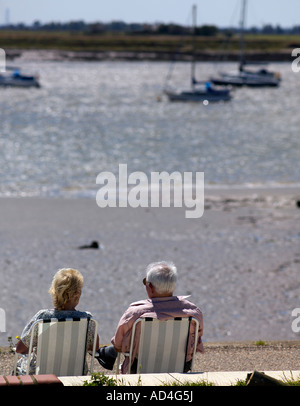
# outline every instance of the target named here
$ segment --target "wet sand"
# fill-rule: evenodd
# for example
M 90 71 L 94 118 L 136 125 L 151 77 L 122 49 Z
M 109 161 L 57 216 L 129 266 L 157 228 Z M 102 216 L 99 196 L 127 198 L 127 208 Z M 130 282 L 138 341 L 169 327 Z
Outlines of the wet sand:
M 1 288 L 0 307 L 6 311 L 6 333 L 0 332 L 0 345 L 8 346 L 7 337 L 20 335 L 25 324 L 38 310 L 52 306 L 48 290 L 53 275 L 60 267 L 75 267 L 84 274 L 85 283 L 78 310 L 90 310 L 99 322 L 100 341 L 107 344 L 110 340 L 120 316 L 130 303 L 146 297 L 142 282 L 145 267 L 148 263 L 162 259 L 175 261 L 179 272 L 179 282 L 175 293 L 179 295 L 191 295 L 190 299 L 201 308 L 204 314 L 204 342 L 220 342 L 254 340 L 299 340 L 299 334 L 292 331 L 292 310 L 299 307 L 300 285 L 299 275 L 300 265 L 300 236 L 299 221 L 300 211 L 296 203 L 300 198 L 299 190 L 290 188 L 266 189 L 206 189 L 204 215 L 199 219 L 185 219 L 185 208 L 156 209 L 152 208 L 134 209 L 130 208 L 100 209 L 94 199 L 1 198 L 0 258 Z M 89 244 L 94 240 L 100 241 L 100 249 L 77 249 L 81 245 Z

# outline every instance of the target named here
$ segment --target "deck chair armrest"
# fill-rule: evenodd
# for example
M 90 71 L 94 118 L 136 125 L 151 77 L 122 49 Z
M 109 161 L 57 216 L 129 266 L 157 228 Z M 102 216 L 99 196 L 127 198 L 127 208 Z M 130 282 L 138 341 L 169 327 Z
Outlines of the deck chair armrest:
M 16 347 L 14 347 L 13 346 L 12 351 L 14 354 L 14 361 L 13 374 L 16 375 L 16 371 L 18 359 L 19 357 L 19 353 L 16 352 Z
M 130 357 L 130 353 L 128 352 L 118 352 L 118 353 L 115 365 L 115 371 L 116 375 L 118 375 L 120 371 L 121 365 L 121 355 L 123 355 L 125 357 Z

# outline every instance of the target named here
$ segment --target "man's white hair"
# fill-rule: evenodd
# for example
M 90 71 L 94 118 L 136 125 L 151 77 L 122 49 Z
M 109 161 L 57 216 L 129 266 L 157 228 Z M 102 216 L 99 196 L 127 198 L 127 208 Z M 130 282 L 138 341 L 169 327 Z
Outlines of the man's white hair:
M 175 289 L 177 280 L 177 268 L 172 262 L 160 261 L 153 263 L 149 264 L 146 269 L 146 281 L 152 284 L 156 291 L 160 294 L 164 294 L 168 295 L 173 293 Z

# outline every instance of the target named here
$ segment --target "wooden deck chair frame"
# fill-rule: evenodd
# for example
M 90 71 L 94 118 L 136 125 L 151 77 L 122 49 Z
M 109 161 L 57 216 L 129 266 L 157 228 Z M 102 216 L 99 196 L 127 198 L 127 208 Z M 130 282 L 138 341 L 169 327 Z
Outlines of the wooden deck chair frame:
M 137 319 L 133 325 L 129 353 L 122 354 L 129 357 L 129 362 L 128 373 L 130 373 L 132 362 L 132 355 L 135 335 L 138 324 L 140 324 L 140 334 L 137 367 L 137 373 L 143 373 L 184 372 L 184 367 L 187 351 L 187 347 L 189 336 L 191 322 L 195 322 L 195 337 L 192 361 L 190 371 L 192 370 L 195 357 L 198 338 L 199 323 L 198 320 L 192 317 L 178 317 L 163 321 L 157 319 L 145 317 Z M 119 373 L 120 363 L 120 353 L 118 353 L 116 368 L 116 373 Z
M 97 320 L 90 318 L 71 318 L 59 319 L 55 318 L 38 320 L 32 325 L 28 356 L 27 369 L 26 374 L 28 375 L 30 371 L 30 355 L 33 350 L 33 340 L 35 328 L 37 329 L 38 337 L 36 351 L 36 359 L 35 374 L 54 374 L 58 376 L 79 376 L 84 375 L 86 362 L 87 346 L 87 338 L 89 323 L 94 323 L 95 327 L 95 331 L 93 343 L 93 348 L 90 352 L 91 356 L 89 372 L 93 373 L 94 360 L 96 345 L 98 326 Z M 17 362 L 19 354 L 15 353 L 14 375 L 16 373 Z

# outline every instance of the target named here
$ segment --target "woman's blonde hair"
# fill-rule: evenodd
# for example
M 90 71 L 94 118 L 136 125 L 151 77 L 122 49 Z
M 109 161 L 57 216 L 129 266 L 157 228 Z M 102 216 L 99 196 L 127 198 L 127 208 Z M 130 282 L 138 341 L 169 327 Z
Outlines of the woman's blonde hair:
M 67 302 L 68 302 L 77 294 L 81 294 L 81 290 L 83 285 L 83 276 L 78 270 L 70 268 L 61 268 L 54 276 L 49 291 L 52 296 L 54 307 L 59 310 L 63 310 Z

